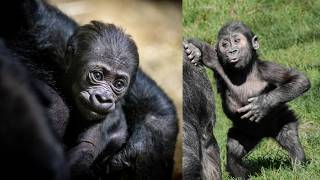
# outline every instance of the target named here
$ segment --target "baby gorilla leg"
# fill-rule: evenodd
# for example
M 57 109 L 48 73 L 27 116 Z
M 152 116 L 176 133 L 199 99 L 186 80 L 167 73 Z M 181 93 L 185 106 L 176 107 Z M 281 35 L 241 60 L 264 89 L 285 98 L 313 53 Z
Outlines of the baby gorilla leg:
M 240 131 L 233 127 L 229 129 L 228 135 L 227 146 L 227 170 L 233 177 L 237 177 L 245 179 L 248 178 L 248 171 L 246 167 L 244 165 L 242 159 L 244 157 L 255 147 L 261 139 L 262 138 L 254 138 L 250 136 L 244 134 Z
M 305 161 L 305 156 L 304 151 L 300 142 L 299 143 L 298 130 L 298 122 L 296 121 L 294 121 L 284 125 L 279 132 L 275 138 L 278 143 L 286 150 L 287 150 L 294 164 L 295 163 L 299 163 L 299 164 Z

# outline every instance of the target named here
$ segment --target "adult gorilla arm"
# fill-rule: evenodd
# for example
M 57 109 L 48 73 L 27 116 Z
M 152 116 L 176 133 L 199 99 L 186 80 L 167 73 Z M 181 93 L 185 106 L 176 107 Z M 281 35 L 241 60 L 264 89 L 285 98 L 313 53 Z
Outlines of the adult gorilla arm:
M 178 131 L 176 112 L 173 104 L 165 94 L 156 84 L 153 80 L 152 80 L 140 70 L 138 70 L 136 80 L 131 88 L 125 98 L 124 110 L 126 115 L 129 129 L 129 138 L 127 143 L 124 148 L 119 151 L 115 156 L 107 160 L 109 170 L 111 174 L 121 170 L 128 170 L 135 173 L 134 176 L 138 179 L 171 179 L 173 160 L 176 138 Z
M 13 50 L 20 56 L 22 61 L 27 67 L 32 72 L 40 79 L 55 85 L 57 79 L 51 77 L 58 77 L 63 71 L 64 62 L 63 60 L 68 39 L 73 34 L 74 30 L 78 27 L 77 23 L 55 7 L 43 0 L 12 0 L 10 1 L 0 1 L 0 21 L 2 22 L 2 26 L 0 30 L 0 36 L 6 43 L 7 47 Z
M 17 61 L 21 62 L 33 76 L 37 78 L 37 86 L 45 92 L 47 96 L 50 96 L 50 105 L 46 108 L 51 119 L 54 128 L 61 138 L 64 135 L 69 116 L 69 111 L 67 105 L 56 89 L 59 80 L 64 70 L 62 64 L 68 38 L 73 32 L 77 25 L 73 20 L 69 18 L 56 8 L 41 0 L 14 0 L 10 1 L 0 1 L 0 19 L 2 23 L 2 27 L 0 30 L 0 36 L 11 51 L 18 57 Z
M 0 39 L 0 103 L 0 140 L 1 142 L 0 155 L 2 167 L 1 170 L 1 176 L 11 179 L 36 179 L 65 180 L 69 178 L 69 173 L 65 159 L 62 146 L 52 129 L 50 125 L 50 117 L 46 113 L 46 108 L 51 105 L 50 97 L 38 87 L 39 83 L 30 78 L 29 73 L 19 64 L 17 59 L 11 51 L 4 46 Z

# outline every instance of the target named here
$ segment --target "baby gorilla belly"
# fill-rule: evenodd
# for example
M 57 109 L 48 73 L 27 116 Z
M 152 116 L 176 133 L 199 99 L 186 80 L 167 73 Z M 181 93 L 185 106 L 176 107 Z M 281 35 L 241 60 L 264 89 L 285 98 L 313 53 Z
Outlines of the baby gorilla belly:
M 238 110 L 243 107 L 251 103 L 247 100 L 254 97 L 257 97 L 270 91 L 270 89 L 267 82 L 261 80 L 256 77 L 252 77 L 247 80 L 248 81 L 241 85 L 236 87 L 234 91 L 230 91 L 228 88 L 224 93 L 224 97 L 222 97 L 223 105 L 224 110 L 227 116 L 231 116 L 228 118 L 233 118 L 237 119 L 239 118 L 247 112 L 241 113 L 239 113 Z M 250 119 L 242 119 L 247 121 Z

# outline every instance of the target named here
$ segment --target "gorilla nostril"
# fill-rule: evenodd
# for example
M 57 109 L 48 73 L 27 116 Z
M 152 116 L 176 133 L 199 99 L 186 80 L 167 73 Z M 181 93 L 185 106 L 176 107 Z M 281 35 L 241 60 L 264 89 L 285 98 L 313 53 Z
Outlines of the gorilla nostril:
M 238 52 L 238 50 L 236 49 L 229 51 L 229 54 L 234 54 Z
M 101 103 L 113 103 L 113 102 L 112 98 L 110 98 L 104 95 L 98 94 L 95 95 L 95 96 L 97 100 Z

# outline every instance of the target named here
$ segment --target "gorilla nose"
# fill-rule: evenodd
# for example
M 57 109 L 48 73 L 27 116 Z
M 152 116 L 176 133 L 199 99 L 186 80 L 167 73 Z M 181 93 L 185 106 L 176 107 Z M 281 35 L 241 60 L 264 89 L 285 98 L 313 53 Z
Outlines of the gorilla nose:
M 95 94 L 96 99 L 100 102 L 99 103 L 103 104 L 104 103 L 113 103 L 113 99 L 107 96 L 108 95 L 99 94 Z
M 232 49 L 234 50 L 231 50 L 227 53 L 230 55 L 234 55 L 239 51 L 236 49 Z

